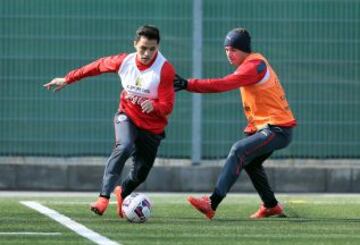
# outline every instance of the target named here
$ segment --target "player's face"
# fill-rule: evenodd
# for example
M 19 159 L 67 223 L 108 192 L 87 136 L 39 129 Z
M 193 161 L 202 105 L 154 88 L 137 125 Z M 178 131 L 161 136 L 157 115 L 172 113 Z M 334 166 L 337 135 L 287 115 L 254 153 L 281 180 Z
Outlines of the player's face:
M 150 63 L 158 51 L 159 45 L 155 39 L 147 39 L 147 38 L 143 36 L 142 35 L 138 41 L 134 41 L 134 46 L 136 50 L 137 55 L 137 59 L 142 63 L 146 65 Z
M 243 61 L 246 57 L 246 53 L 245 53 L 240 50 L 234 48 L 230 46 L 226 46 L 225 48 L 225 52 L 228 60 L 230 64 L 234 66 L 234 67 L 238 67 Z

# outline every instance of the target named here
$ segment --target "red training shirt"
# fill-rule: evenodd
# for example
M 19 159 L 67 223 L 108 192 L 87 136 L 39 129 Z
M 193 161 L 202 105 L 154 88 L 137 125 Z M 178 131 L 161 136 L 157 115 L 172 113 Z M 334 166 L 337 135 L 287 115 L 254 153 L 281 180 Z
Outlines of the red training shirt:
M 160 77 L 160 81 L 158 89 L 158 98 L 153 100 L 154 111 L 147 113 L 143 113 L 140 104 L 134 104 L 129 100 L 125 99 L 126 91 L 122 90 L 120 94 L 120 100 L 118 110 L 120 112 L 124 112 L 133 122 L 137 127 L 151 132 L 155 134 L 159 134 L 163 132 L 168 122 L 167 118 L 171 113 L 173 109 L 175 99 L 175 95 L 173 87 L 173 82 L 175 75 L 175 70 L 171 64 L 166 60 L 162 67 Z M 99 75 L 103 73 L 117 73 L 123 61 L 128 54 L 124 53 L 120 54 L 101 58 L 89 64 L 69 72 L 65 77 L 66 82 L 70 84 L 86 77 Z M 155 60 L 157 55 L 155 55 L 154 59 L 146 66 L 136 59 L 136 66 L 141 71 L 148 69 L 152 65 Z

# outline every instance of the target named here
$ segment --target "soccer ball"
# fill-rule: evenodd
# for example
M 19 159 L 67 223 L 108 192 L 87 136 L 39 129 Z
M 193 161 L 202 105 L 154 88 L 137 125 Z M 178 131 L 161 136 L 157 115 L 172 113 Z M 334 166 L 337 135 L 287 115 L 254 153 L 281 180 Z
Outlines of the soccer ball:
M 139 193 L 132 193 L 132 194 L 126 197 L 123 202 L 122 206 L 122 210 L 124 215 L 129 222 L 138 223 L 142 223 L 148 220 L 151 214 L 151 203 L 149 199 L 146 195 Z

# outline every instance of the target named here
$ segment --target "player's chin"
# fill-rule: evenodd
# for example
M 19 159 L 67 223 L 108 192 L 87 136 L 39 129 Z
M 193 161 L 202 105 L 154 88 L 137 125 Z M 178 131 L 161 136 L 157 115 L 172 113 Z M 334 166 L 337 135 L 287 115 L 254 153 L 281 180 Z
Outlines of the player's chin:
M 144 64 L 148 64 L 150 61 L 150 59 L 148 58 L 141 58 L 141 62 Z
M 228 60 L 230 65 L 234 66 L 235 67 L 239 66 L 238 65 L 238 63 L 233 60 Z

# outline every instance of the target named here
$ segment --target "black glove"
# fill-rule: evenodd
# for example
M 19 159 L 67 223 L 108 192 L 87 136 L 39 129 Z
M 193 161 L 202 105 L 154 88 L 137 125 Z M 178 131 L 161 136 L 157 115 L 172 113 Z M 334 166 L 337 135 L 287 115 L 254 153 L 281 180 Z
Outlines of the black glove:
M 188 84 L 188 81 L 177 74 L 175 74 L 175 78 L 173 82 L 173 84 L 175 92 L 177 92 L 181 90 L 186 89 Z

